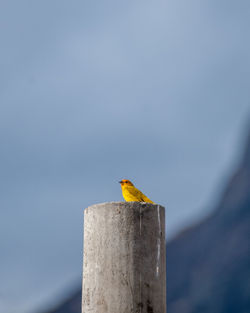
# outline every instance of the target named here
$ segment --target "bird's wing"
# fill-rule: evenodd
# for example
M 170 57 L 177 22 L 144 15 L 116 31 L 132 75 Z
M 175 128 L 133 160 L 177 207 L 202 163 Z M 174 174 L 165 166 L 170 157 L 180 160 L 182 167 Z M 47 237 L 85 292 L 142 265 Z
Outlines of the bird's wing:
M 138 201 L 143 202 L 155 203 L 152 201 L 141 192 L 140 190 L 133 186 L 129 186 L 128 191 L 129 189 L 129 193 L 138 199 Z

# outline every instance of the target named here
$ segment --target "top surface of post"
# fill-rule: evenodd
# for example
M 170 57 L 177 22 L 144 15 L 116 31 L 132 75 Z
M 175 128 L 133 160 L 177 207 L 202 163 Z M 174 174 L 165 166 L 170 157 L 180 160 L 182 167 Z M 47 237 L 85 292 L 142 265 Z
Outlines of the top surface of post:
M 90 206 L 85 209 L 86 210 L 100 209 L 104 207 L 107 208 L 129 208 L 133 207 L 133 209 L 152 208 L 164 208 L 162 205 L 154 203 L 154 204 L 146 202 L 139 202 L 134 201 L 130 202 L 106 202 L 102 203 L 94 204 Z

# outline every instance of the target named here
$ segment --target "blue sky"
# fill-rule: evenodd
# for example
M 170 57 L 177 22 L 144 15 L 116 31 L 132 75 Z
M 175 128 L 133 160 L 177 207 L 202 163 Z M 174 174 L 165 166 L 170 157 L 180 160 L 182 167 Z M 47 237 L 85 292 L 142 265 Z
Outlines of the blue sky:
M 168 239 L 184 226 L 208 213 L 217 201 L 224 184 L 236 163 L 241 149 L 250 108 L 249 85 L 250 63 L 249 21 L 250 1 L 196 1 L 90 1 L 1 1 L 0 3 L 0 135 L 1 151 L 0 158 L 1 186 L 0 209 L 0 249 L 1 253 L 0 282 L 0 313 L 27 313 L 47 302 L 73 284 L 81 274 L 82 252 L 82 209 L 94 203 L 123 200 L 118 182 L 122 178 L 129 178 L 152 199 L 166 207 Z

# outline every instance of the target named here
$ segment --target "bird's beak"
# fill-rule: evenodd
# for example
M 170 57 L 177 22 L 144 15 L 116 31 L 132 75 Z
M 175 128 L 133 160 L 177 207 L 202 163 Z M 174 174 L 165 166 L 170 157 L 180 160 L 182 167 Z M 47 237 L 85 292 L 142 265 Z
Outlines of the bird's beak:
M 119 181 L 120 185 L 122 182 L 123 181 Z

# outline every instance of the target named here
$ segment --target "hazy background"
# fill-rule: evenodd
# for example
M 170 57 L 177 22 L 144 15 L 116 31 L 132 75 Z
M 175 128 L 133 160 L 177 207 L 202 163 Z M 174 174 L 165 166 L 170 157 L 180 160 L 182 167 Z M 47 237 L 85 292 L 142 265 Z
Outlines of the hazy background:
M 249 75 L 250 71 L 250 43 L 249 39 L 250 19 L 250 2 L 246 0 L 230 1 L 221 0 L 121 1 L 47 1 L 6 0 L 0 2 L 0 236 L 0 313 L 19 313 L 34 312 L 59 296 L 77 281 L 81 274 L 82 254 L 82 225 L 83 209 L 94 203 L 109 201 L 123 201 L 118 180 L 129 178 L 154 201 L 166 206 L 168 240 L 184 226 L 206 214 L 217 200 L 224 182 L 237 162 L 250 107 Z

